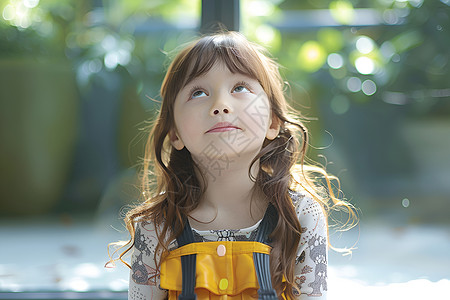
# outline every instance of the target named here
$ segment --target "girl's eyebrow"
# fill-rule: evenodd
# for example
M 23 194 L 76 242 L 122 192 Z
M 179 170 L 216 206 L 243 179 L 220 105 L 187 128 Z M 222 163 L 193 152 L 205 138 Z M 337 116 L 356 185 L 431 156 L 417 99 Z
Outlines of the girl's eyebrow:
M 202 85 L 201 83 L 197 83 L 206 75 L 201 74 L 203 75 L 198 76 L 186 81 L 186 82 L 182 88 L 183 89 L 185 89 L 187 87 Z M 232 73 L 233 75 L 237 75 L 236 82 L 243 81 L 247 81 L 252 80 L 260 84 L 259 80 L 250 76 L 246 74 L 240 73 Z

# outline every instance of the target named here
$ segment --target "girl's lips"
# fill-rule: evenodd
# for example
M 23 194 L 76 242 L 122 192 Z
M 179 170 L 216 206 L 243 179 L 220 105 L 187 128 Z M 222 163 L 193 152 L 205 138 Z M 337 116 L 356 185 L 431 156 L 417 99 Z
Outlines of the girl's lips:
M 219 127 L 221 128 L 217 128 L 207 131 L 208 132 L 222 132 L 227 131 L 239 129 L 236 127 Z
M 212 132 L 221 132 L 228 131 L 236 129 L 241 129 L 231 123 L 227 122 L 220 122 L 216 124 L 205 133 Z

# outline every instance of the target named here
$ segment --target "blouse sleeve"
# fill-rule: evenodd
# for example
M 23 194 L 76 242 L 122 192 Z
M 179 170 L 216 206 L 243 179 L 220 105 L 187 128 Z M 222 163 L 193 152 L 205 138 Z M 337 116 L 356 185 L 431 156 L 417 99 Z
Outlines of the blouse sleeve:
M 300 222 L 301 228 L 301 237 L 297 253 L 296 263 L 294 271 L 294 280 L 295 284 L 301 292 L 297 299 L 306 300 L 322 300 L 327 298 L 327 275 L 328 257 L 327 248 L 328 246 L 327 223 L 325 215 L 321 206 L 317 201 L 303 194 L 296 194 L 297 199 L 293 199 L 296 205 L 296 212 Z M 298 295 L 295 289 L 293 294 Z
M 155 255 L 155 251 L 158 241 L 153 224 L 146 222 L 140 222 L 142 223 L 137 223 L 135 233 L 135 242 L 131 259 L 131 265 L 128 296 L 128 300 L 144 300 L 163 299 L 167 298 L 167 291 L 160 288 L 160 279 L 159 270 L 157 270 L 154 259 Z

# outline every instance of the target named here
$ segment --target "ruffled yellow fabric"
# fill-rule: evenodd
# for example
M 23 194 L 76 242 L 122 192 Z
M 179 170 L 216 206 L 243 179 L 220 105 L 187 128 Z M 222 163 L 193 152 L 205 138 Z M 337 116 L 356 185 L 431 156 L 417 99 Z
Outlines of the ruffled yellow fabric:
M 176 300 L 182 289 L 182 280 L 181 255 L 197 254 L 196 263 L 196 286 L 195 291 L 199 300 L 208 299 L 257 299 L 259 286 L 253 260 L 253 252 L 270 254 L 271 247 L 262 243 L 251 241 L 238 241 L 234 242 L 226 241 L 219 241 L 217 242 L 208 242 L 192 243 L 171 251 L 161 264 L 161 287 L 165 289 L 169 290 L 169 300 Z M 224 255 L 220 257 L 219 245 L 222 251 L 224 245 L 226 250 Z

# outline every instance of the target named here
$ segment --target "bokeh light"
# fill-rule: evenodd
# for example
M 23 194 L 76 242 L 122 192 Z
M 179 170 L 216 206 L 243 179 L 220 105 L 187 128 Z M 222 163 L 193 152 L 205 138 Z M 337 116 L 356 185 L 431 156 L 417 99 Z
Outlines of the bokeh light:
M 269 1 L 265 1 L 256 0 L 252 1 L 248 1 L 248 3 L 246 3 L 246 10 L 250 15 L 255 16 L 268 16 L 272 14 L 273 14 L 275 8 L 274 4 Z
M 302 45 L 298 53 L 298 63 L 300 68 L 308 72 L 314 72 L 318 70 L 322 67 L 325 62 L 327 57 L 325 49 L 318 42 L 314 41 L 308 41 Z
M 404 198 L 402 201 L 402 205 L 404 208 L 408 208 L 410 204 L 410 200 L 408 198 Z
M 374 50 L 374 41 L 370 38 L 366 36 L 362 36 L 358 38 L 356 42 L 356 47 L 359 52 L 363 54 L 368 54 Z
M 346 85 L 348 90 L 352 92 L 358 92 L 361 90 L 361 86 L 362 84 L 360 78 L 356 77 L 351 77 L 347 79 Z
M 15 15 L 15 9 L 13 5 L 9 4 L 4 7 L 2 15 L 3 19 L 9 21 L 13 19 Z
M 375 70 L 375 65 L 374 61 L 370 58 L 365 56 L 360 56 L 362 57 L 358 57 L 355 61 L 355 67 L 359 73 L 364 75 L 373 74 Z
M 24 6 L 26 6 L 28 8 L 33 8 L 37 6 L 39 4 L 39 0 L 24 0 L 23 2 Z
M 66 289 L 71 290 L 78 292 L 85 292 L 89 291 L 90 287 L 90 284 L 83 278 L 77 277 L 75 277 L 70 279 L 62 285 L 66 288 Z
M 361 86 L 361 89 L 365 95 L 370 96 L 376 93 L 377 89 L 377 87 L 374 81 L 368 79 L 363 82 Z
M 351 2 L 344 0 L 340 0 L 336 1 L 332 1 L 329 6 L 332 17 L 338 22 L 342 24 L 351 24 L 355 17 L 355 14 L 353 6 Z
M 25 29 L 31 26 L 35 22 L 40 22 L 39 10 L 32 11 L 39 5 L 39 0 L 30 0 L 16 1 L 10 0 L 8 4 L 3 7 L 2 16 L 4 20 L 9 22 L 12 25 L 21 28 Z
M 338 69 L 342 67 L 344 63 L 343 57 L 339 54 L 335 53 L 331 53 L 327 58 L 327 62 L 330 67 L 334 69 Z
M 258 41 L 267 47 L 269 47 L 272 49 L 277 49 L 280 47 L 281 41 L 281 36 L 278 30 L 277 30 L 271 26 L 263 24 L 263 25 L 258 26 L 255 31 L 255 35 Z

